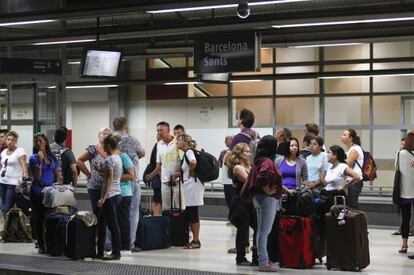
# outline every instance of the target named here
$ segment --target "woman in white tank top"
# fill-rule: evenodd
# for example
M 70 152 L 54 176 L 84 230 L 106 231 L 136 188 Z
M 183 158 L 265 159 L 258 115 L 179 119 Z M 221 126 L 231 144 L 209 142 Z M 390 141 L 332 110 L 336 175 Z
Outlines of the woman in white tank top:
M 360 176 L 361 180 L 350 186 L 348 190 L 348 197 L 347 202 L 349 207 L 356 209 L 358 209 L 358 200 L 363 186 L 362 175 L 362 169 L 364 160 L 364 156 L 363 151 L 361 147 L 361 142 L 359 137 L 354 129 L 345 129 L 341 137 L 342 141 L 347 148 L 347 157 L 346 162 L 348 166 L 352 169 Z

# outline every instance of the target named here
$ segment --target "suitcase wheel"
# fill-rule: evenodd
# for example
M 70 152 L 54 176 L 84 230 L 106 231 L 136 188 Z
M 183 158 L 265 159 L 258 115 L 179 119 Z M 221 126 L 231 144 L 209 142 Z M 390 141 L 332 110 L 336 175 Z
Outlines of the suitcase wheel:
M 331 270 L 331 266 L 328 264 L 326 264 L 326 266 L 327 270 Z

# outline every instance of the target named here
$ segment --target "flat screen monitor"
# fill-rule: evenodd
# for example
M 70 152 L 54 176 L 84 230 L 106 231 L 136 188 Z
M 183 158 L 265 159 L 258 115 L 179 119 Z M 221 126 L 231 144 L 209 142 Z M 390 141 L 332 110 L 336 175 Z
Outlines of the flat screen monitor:
M 199 80 L 200 82 L 213 83 L 225 83 L 229 82 L 229 73 L 212 73 L 210 74 L 200 74 L 199 76 Z
M 119 67 L 122 59 L 122 50 L 109 48 L 89 48 L 84 50 L 81 65 L 81 77 L 92 77 L 113 78 L 117 76 Z

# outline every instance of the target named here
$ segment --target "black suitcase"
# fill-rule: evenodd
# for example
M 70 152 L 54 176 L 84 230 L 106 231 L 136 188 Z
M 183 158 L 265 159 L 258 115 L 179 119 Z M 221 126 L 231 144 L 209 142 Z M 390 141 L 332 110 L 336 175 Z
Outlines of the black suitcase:
M 172 184 L 171 187 L 171 209 L 163 211 L 162 215 L 170 219 L 171 227 L 171 245 L 176 246 L 186 246 L 189 242 L 189 225 L 184 216 L 181 207 L 181 199 L 182 201 L 181 195 L 182 177 L 178 180 L 179 204 L 178 208 L 173 208 L 173 197 Z
M 47 216 L 45 224 L 45 238 L 46 252 L 52 256 L 59 256 L 63 255 L 65 249 L 66 241 L 66 224 L 70 219 L 71 215 L 56 213 L 54 213 Z
M 342 270 L 353 271 L 359 271 L 366 267 L 370 264 L 369 246 L 367 226 L 367 220 L 365 214 L 361 211 L 350 209 L 345 206 L 345 197 L 339 196 L 344 200 L 344 205 L 337 205 L 337 197 L 335 197 L 335 203 L 330 212 L 326 214 L 325 219 L 327 246 L 327 261 L 326 265 L 328 270 L 332 268 L 338 268 Z
M 322 258 L 326 256 L 326 248 L 325 227 L 323 219 L 318 215 L 320 214 L 315 214 L 313 217 L 313 244 L 314 258 L 318 260 L 321 265 L 323 262 Z
M 140 219 L 137 232 L 136 245 L 143 250 L 164 249 L 170 247 L 171 243 L 170 232 L 171 224 L 169 218 L 164 216 L 142 216 Z
M 90 258 L 94 259 L 96 256 L 96 225 L 88 226 L 80 219 L 74 217 L 67 223 L 66 234 L 66 244 L 65 255 L 70 258 L 75 260 L 79 259 Z

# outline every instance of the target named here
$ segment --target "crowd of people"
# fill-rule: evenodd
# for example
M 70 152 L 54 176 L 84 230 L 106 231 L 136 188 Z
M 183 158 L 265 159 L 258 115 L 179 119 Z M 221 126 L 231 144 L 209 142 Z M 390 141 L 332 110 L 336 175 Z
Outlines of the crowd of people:
M 261 137 L 253 128 L 255 116 L 249 109 L 242 109 L 237 118 L 240 132 L 234 136 L 226 136 L 224 142 L 227 148 L 221 152 L 218 158 L 226 202 L 230 212 L 229 221 L 237 227 L 235 246 L 227 251 L 236 254 L 236 264 L 258 266 L 260 271 L 278 271 L 278 247 L 267 242 L 277 237 L 277 221 L 290 198 L 302 190 L 310 190 L 314 199 L 323 198 L 323 203 L 316 208 L 322 215 L 330 209 L 335 195 L 345 196 L 349 207 L 358 209 L 358 201 L 363 185 L 362 168 L 364 164 L 364 154 L 360 138 L 354 129 L 345 129 L 341 137 L 345 150 L 339 145 L 325 145 L 317 124 L 307 123 L 304 129 L 304 136 L 301 142 L 286 128 L 279 129 L 275 136 L 269 135 Z M 106 128 L 99 130 L 97 143 L 89 146 L 77 159 L 65 143 L 67 129 L 63 127 L 55 130 L 54 143 L 50 144 L 46 135 L 42 133 L 35 134 L 33 152 L 29 159 L 23 148 L 18 146 L 18 134 L 14 131 L 0 130 L 1 161 L 0 182 L 1 210 L 5 215 L 16 202 L 16 188 L 22 180 L 31 179 L 30 198 L 33 210 L 33 234 L 40 253 L 45 253 L 44 224 L 47 210 L 42 203 L 42 188 L 56 184 L 77 185 L 80 171 L 86 176 L 88 195 L 92 210 L 98 220 L 97 257 L 106 260 L 116 260 L 121 258 L 121 251 L 141 252 L 136 238 L 140 212 L 141 188 L 139 182 L 139 159 L 145 156 L 144 148 L 138 140 L 128 134 L 127 118 L 118 117 L 113 120 L 113 130 Z M 162 215 L 162 211 L 175 207 L 181 209 L 192 233 L 192 240 L 184 246 L 185 250 L 201 248 L 199 207 L 203 205 L 204 185 L 196 176 L 197 159 L 195 155 L 197 144 L 181 125 L 175 126 L 171 136 L 169 123 L 162 121 L 157 124 L 157 142 L 153 147 L 143 179 L 153 190 L 151 208 L 152 216 Z M 402 214 L 401 230 L 403 241 L 401 253 L 407 253 L 411 206 L 414 202 L 413 168 L 414 132 L 410 132 L 404 140 L 403 148 L 399 154 L 399 165 L 403 178 L 400 207 Z M 249 243 L 250 227 L 254 233 L 252 247 Z M 245 257 L 252 250 L 252 261 Z M 239 218 L 231 220 L 236 211 Z M 112 254 L 105 254 L 105 250 L 111 250 Z

